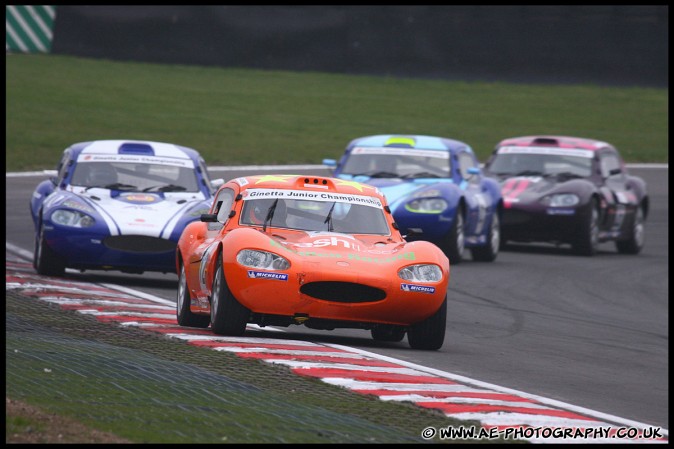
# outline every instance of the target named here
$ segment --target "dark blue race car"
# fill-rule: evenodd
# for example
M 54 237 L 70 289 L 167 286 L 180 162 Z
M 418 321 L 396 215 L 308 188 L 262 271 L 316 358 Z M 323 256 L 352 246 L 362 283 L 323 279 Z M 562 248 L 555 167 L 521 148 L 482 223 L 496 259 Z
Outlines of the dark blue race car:
M 204 161 L 196 150 L 167 143 L 144 141 L 100 140 L 75 144 L 65 149 L 57 167 L 57 175 L 40 183 L 36 188 L 29 203 L 36 233 L 33 265 L 39 274 L 59 276 L 64 274 L 66 268 L 109 270 L 137 273 L 146 271 L 175 272 L 175 247 L 184 228 L 209 210 L 214 188 L 222 184 L 223 180 L 211 181 Z
M 396 223 L 409 240 L 428 240 L 439 246 L 445 253 L 453 264 L 461 263 L 465 248 L 469 248 L 474 261 L 493 261 L 497 257 L 500 241 L 500 216 L 502 209 L 501 191 L 498 182 L 483 176 L 477 159 L 470 146 L 463 142 L 446 138 L 418 135 L 374 135 L 351 140 L 339 162 L 327 158 L 322 163 L 334 169 L 334 177 L 365 183 L 378 187 L 387 198 Z

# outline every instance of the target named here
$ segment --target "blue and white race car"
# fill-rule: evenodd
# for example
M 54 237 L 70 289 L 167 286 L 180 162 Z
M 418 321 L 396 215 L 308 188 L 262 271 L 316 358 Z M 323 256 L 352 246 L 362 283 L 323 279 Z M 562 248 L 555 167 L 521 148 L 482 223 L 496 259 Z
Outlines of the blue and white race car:
M 473 259 L 479 261 L 493 261 L 497 257 L 500 241 L 500 216 L 503 208 L 500 186 L 496 181 L 483 176 L 477 159 L 470 146 L 463 142 L 446 138 L 418 135 L 374 135 L 351 140 L 339 162 L 333 159 L 324 159 L 323 164 L 333 169 L 333 175 L 342 179 L 365 183 L 378 187 L 387 198 L 395 221 L 408 240 L 427 240 L 433 242 L 443 250 L 453 265 L 463 261 L 465 248 L 469 248 Z
M 36 233 L 33 265 L 39 274 L 61 276 L 67 268 L 105 270 L 115 270 L 131 273 L 142 273 L 146 271 L 175 272 L 175 248 L 184 228 L 209 210 L 214 189 L 225 182 L 221 179 L 211 181 L 204 160 L 196 150 L 168 143 L 131 140 L 100 140 L 73 144 L 65 150 L 57 167 L 57 175 L 37 185 L 30 201 L 30 207 Z

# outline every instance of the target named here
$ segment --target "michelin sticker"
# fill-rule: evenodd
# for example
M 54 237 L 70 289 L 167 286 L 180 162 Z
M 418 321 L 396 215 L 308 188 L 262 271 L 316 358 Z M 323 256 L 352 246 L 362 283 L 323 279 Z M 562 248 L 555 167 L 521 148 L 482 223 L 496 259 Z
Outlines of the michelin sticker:
M 284 281 L 288 281 L 288 274 L 282 273 L 262 272 L 260 271 L 248 270 L 248 277 L 256 279 L 271 279 Z
M 435 293 L 435 287 L 419 285 L 403 283 L 401 283 L 401 290 L 407 292 L 416 292 L 432 294 Z

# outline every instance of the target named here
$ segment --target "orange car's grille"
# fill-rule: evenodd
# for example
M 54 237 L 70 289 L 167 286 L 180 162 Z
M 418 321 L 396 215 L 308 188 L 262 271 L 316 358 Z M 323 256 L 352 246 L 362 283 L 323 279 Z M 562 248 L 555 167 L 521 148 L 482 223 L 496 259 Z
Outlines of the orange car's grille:
M 302 285 L 300 289 L 302 293 L 317 299 L 346 303 L 357 303 L 381 301 L 387 296 L 384 290 L 361 284 L 345 282 L 327 281 L 320 281 L 318 282 L 312 282 Z
M 147 236 L 135 235 L 121 235 L 119 236 L 110 236 L 104 239 L 104 245 L 109 248 L 114 250 L 137 253 L 149 253 L 175 251 L 176 243 L 165 239 Z

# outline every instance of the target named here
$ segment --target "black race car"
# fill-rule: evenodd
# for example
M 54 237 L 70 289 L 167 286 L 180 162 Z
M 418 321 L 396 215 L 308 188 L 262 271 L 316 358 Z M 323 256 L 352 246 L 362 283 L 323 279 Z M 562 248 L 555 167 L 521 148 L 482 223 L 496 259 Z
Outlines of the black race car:
M 614 241 L 619 253 L 638 254 L 644 246 L 644 222 L 648 214 L 649 202 L 646 184 L 643 179 L 628 174 L 626 167 L 616 148 L 605 142 L 582 138 L 558 136 L 526 136 L 506 139 L 498 143 L 484 167 L 485 175 L 498 179 L 501 185 L 504 206 L 501 227 L 501 241 L 542 242 L 571 244 L 576 253 L 589 256 L 594 255 L 600 242 Z

